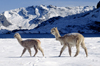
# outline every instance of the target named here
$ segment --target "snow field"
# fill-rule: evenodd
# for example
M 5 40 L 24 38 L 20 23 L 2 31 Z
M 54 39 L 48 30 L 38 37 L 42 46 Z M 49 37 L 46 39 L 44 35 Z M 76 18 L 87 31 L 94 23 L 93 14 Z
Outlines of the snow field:
M 62 46 L 61 46 L 60 42 L 55 40 L 55 38 L 37 38 L 35 39 L 40 39 L 41 43 L 41 45 L 44 51 L 45 57 L 43 57 L 41 52 L 39 51 L 36 56 L 37 57 L 30 57 L 29 53 L 28 52 L 27 50 L 24 55 L 22 56 L 24 57 L 20 57 L 21 53 L 22 53 L 23 47 L 20 47 L 22 46 L 18 43 L 17 39 L 9 38 L 11 39 L 0 39 L 0 66 L 99 66 L 100 64 L 100 38 L 98 37 L 85 37 L 85 43 L 88 51 L 88 55 L 90 56 L 86 57 L 84 50 L 81 48 L 80 47 L 80 52 L 78 56 L 77 57 L 73 57 L 76 51 L 76 49 L 74 46 L 72 49 L 72 57 L 69 56 L 68 52 L 68 48 L 65 49 L 61 56 L 62 57 L 58 57 L 59 54 Z M 34 50 L 32 47 L 31 51 L 32 49 L 32 55 L 34 54 Z M 25 37 L 24 39 L 26 39 Z

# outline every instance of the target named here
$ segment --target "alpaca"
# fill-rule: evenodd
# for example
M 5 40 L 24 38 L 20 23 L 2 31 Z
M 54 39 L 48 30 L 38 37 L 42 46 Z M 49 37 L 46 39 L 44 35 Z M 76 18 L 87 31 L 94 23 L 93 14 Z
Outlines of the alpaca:
M 68 47 L 70 57 L 71 55 L 71 47 L 76 46 L 76 50 L 77 48 L 76 53 L 74 56 L 75 57 L 79 54 L 80 48 L 80 44 L 85 51 L 86 55 L 87 58 L 88 54 L 87 49 L 84 42 L 84 36 L 79 33 L 73 33 L 65 34 L 65 35 L 61 37 L 57 28 L 56 26 L 56 28 L 52 28 L 51 30 L 51 34 L 53 34 L 55 36 L 56 40 L 60 41 L 61 45 L 63 45 L 63 47 L 61 49 L 59 57 L 60 57 L 62 53 L 66 47 L 67 45 Z
M 32 56 L 31 53 L 31 49 L 33 46 L 35 51 L 34 58 L 36 54 L 37 54 L 38 50 L 39 49 L 42 53 L 43 57 L 44 55 L 44 53 L 42 47 L 41 49 L 41 44 L 40 40 L 36 39 L 23 40 L 22 41 L 21 37 L 19 33 L 16 33 L 14 36 L 18 41 L 20 44 L 20 45 L 24 47 L 23 51 L 21 55 L 22 58 L 22 56 L 25 52 L 27 49 L 30 54 L 30 56 Z

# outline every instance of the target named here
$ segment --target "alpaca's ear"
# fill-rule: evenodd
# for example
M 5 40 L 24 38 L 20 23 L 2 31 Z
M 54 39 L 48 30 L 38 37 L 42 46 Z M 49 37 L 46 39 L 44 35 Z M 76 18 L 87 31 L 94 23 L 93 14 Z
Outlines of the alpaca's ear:
M 57 27 L 56 28 L 57 30 Z

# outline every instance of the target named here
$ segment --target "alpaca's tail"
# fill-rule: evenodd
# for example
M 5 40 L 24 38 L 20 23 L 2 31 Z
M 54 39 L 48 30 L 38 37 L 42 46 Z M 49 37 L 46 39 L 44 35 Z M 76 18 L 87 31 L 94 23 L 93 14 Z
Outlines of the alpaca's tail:
M 39 40 L 37 40 L 38 44 L 41 44 L 41 41 Z

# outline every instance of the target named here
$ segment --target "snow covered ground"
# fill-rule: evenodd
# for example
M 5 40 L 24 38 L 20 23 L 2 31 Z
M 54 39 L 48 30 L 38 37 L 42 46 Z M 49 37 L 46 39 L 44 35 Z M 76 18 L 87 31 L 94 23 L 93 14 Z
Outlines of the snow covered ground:
M 73 57 L 76 51 L 75 47 L 72 48 L 72 57 L 69 56 L 67 48 L 66 48 L 61 57 L 58 57 L 58 56 L 60 52 L 61 47 L 62 47 L 59 42 L 60 41 L 56 41 L 55 38 L 36 38 L 41 40 L 40 41 L 43 43 L 41 45 L 44 51 L 45 56 L 44 58 L 39 50 L 38 55 L 37 53 L 36 57 L 30 57 L 28 51 L 26 51 L 26 53 L 22 56 L 24 57 L 20 57 L 21 53 L 22 53 L 23 47 L 21 47 L 19 43 L 18 43 L 16 39 L 12 38 L 0 39 L 0 66 L 99 66 L 100 64 L 100 37 L 85 37 L 85 43 L 88 50 L 88 52 L 89 56 L 87 57 L 85 57 L 85 53 L 83 49 L 81 48 L 80 47 L 80 52 L 78 56 L 77 57 Z M 32 47 L 32 55 L 34 54 L 34 50 Z M 28 39 L 26 38 L 25 38 L 23 39 Z

